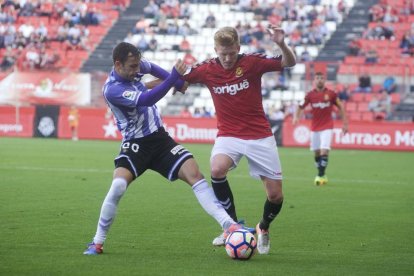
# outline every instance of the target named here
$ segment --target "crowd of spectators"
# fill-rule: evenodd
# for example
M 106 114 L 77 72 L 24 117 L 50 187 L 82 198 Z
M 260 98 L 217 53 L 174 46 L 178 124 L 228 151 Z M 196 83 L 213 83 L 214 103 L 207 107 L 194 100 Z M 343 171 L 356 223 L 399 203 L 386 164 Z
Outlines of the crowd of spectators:
M 414 1 L 410 0 L 399 1 L 381 0 L 379 2 L 371 7 L 369 11 L 369 16 L 370 22 L 375 22 L 377 24 L 368 29 L 364 34 L 364 38 L 369 39 L 376 39 L 385 40 L 383 39 L 393 40 L 398 39 L 400 43 L 399 44 L 400 51 L 403 56 L 414 56 L 414 23 L 412 20 L 414 13 Z M 410 29 L 403 34 L 402 37 L 396 37 L 395 24 L 400 24 L 406 22 L 411 25 Z M 350 49 L 351 52 L 355 53 L 353 49 Z
M 288 37 L 288 40 L 291 47 L 307 45 L 321 46 L 330 35 L 326 22 L 331 21 L 339 23 L 348 12 L 349 8 L 346 5 L 346 1 L 339 0 L 338 5 L 326 5 L 320 6 L 320 0 L 278 1 L 265 1 L 261 2 L 254 0 L 193 1 L 163 0 L 150 0 L 144 9 L 144 14 L 136 23 L 134 27 L 131 31 L 132 34 L 156 34 L 177 35 L 186 36 L 196 34 L 200 31 L 197 26 L 193 26 L 193 18 L 200 15 L 194 15 L 191 8 L 191 4 L 203 2 L 214 3 L 230 4 L 233 10 L 244 13 L 249 12 L 254 14 L 253 21 L 237 21 L 234 26 L 239 31 L 242 45 L 248 46 L 250 51 L 263 52 L 271 51 L 273 53 L 274 45 L 270 43 L 269 38 L 266 34 L 266 28 L 268 24 L 273 24 L 282 25 Z M 210 11 L 206 15 L 202 28 L 216 28 L 217 24 L 216 17 L 214 13 Z M 312 58 L 309 54 L 309 52 L 305 52 L 300 60 L 308 62 Z
M 15 65 L 21 70 L 28 69 L 52 69 L 62 57 L 60 52 L 50 46 L 50 42 L 56 41 L 61 43 L 59 49 L 70 50 L 88 50 L 88 39 L 89 33 L 88 26 L 92 26 L 99 25 L 104 18 L 103 13 L 97 10 L 96 5 L 91 4 L 95 2 L 106 2 L 103 0 L 88 1 L 80 0 L 75 1 L 67 0 L 58 1 L 48 0 L 5 0 L 0 7 L 0 55 L 1 69 L 6 70 Z M 113 1 L 114 5 L 121 5 L 123 1 Z

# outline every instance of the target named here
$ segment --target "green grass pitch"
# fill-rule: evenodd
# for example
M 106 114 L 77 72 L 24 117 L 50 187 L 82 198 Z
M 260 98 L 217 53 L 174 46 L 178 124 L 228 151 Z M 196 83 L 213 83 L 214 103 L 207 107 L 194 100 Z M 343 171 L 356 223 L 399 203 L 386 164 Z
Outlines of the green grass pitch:
M 283 209 L 271 228 L 271 250 L 269 255 L 255 255 L 249 262 L 234 261 L 227 257 L 224 248 L 214 248 L 210 242 L 220 231 L 218 224 L 202 210 L 189 187 L 181 181 L 170 183 L 154 172 L 148 172 L 132 184 L 121 201 L 117 217 L 109 233 L 104 254 L 100 256 L 82 256 L 83 251 L 94 235 L 102 201 L 111 183 L 113 160 L 118 151 L 119 142 L 91 141 L 72 142 L 68 140 L 0 138 L 0 275 L 414 275 L 414 154 L 405 152 L 377 152 L 334 149 L 331 153 L 328 167 L 329 185 L 321 187 L 313 186 L 313 179 L 316 172 L 311 151 L 304 148 L 279 148 L 283 168 L 285 201 Z M 260 219 L 265 198 L 264 190 L 261 183 L 249 177 L 245 159 L 237 169 L 228 175 L 235 196 L 239 217 L 244 219 L 253 227 Z M 194 154 L 203 173 L 209 178 L 208 164 L 211 145 L 192 145 L 187 146 Z

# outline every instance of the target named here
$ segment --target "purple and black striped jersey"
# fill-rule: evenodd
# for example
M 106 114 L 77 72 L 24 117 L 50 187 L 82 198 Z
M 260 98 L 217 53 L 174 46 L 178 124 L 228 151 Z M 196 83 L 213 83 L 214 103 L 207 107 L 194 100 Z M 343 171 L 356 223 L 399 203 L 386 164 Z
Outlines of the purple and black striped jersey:
M 163 122 L 155 104 L 150 106 L 139 105 L 138 101 L 141 95 L 148 92 L 148 90 L 141 81 L 141 79 L 144 75 L 149 73 L 154 75 L 153 71 L 151 67 L 156 65 L 141 59 L 140 70 L 133 82 L 123 78 L 116 73 L 114 69 L 110 73 L 103 88 L 103 94 L 108 105 L 111 109 L 116 120 L 117 126 L 123 136 L 123 141 L 135 138 L 141 138 L 150 134 L 156 131 L 163 126 Z M 164 71 L 163 74 L 168 76 L 168 72 Z M 160 75 L 155 74 L 157 78 Z

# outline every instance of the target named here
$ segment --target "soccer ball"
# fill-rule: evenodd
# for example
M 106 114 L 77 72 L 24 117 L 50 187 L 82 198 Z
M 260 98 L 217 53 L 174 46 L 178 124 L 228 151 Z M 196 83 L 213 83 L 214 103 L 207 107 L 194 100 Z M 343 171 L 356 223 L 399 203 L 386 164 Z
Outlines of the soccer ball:
M 230 258 L 238 260 L 247 260 L 251 258 L 254 254 L 257 246 L 256 240 L 253 234 L 248 231 L 244 229 L 238 229 L 230 234 L 227 238 L 225 242 L 225 248 L 228 255 Z

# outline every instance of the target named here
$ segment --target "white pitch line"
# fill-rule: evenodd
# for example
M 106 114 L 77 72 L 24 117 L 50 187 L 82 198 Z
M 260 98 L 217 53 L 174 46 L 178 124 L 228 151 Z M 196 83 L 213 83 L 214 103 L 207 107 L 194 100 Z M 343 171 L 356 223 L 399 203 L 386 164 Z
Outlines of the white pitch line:
M 1 166 L 0 164 L 0 169 L 7 170 L 13 170 L 20 171 L 24 170 L 29 171 L 36 171 L 59 172 L 87 173 L 112 173 L 113 169 L 84 168 L 60 168 L 58 167 L 54 168 L 42 167 L 20 166 Z M 344 179 L 332 178 L 331 182 L 342 183 L 350 183 L 373 184 L 409 184 L 401 181 L 391 181 L 376 179 Z M 284 177 L 284 180 L 288 181 L 290 180 L 297 181 L 301 181 L 308 182 L 312 180 L 312 178 L 298 177 Z M 240 174 L 235 173 L 231 173 L 228 177 L 243 178 L 252 178 L 248 175 Z M 157 174 L 150 170 L 145 173 L 152 173 Z

